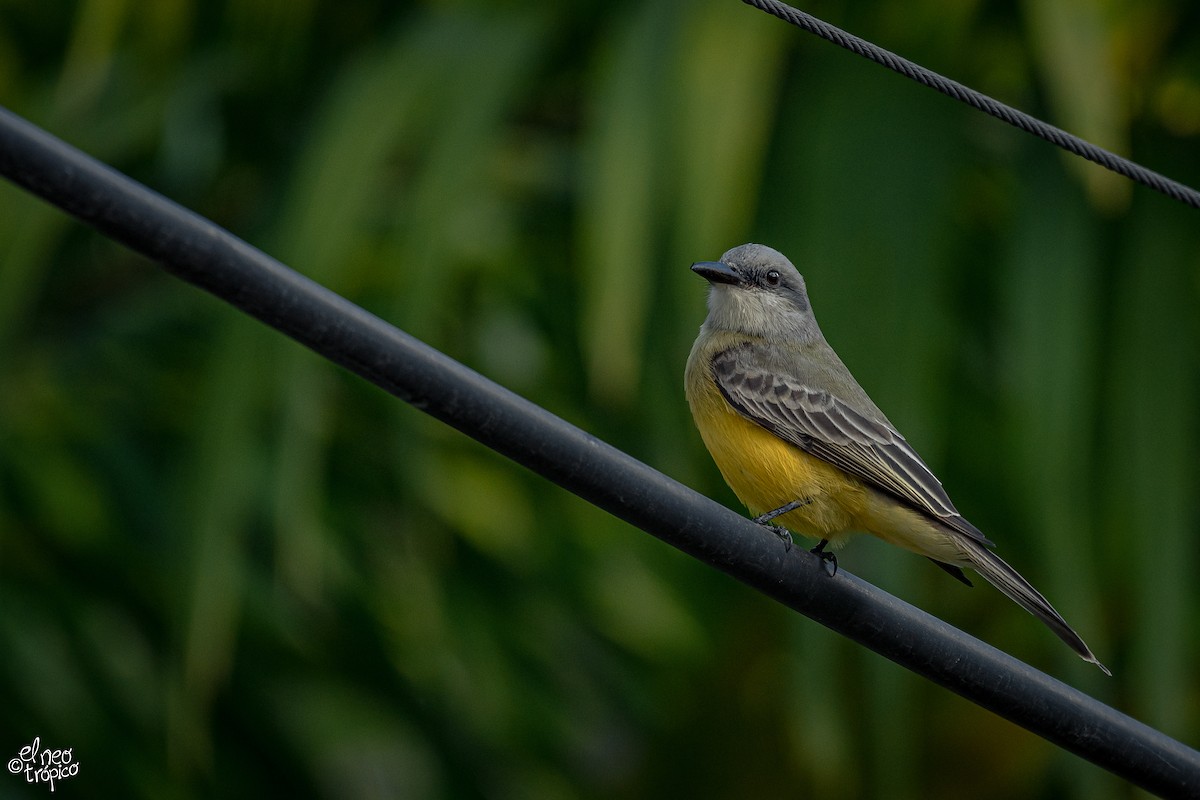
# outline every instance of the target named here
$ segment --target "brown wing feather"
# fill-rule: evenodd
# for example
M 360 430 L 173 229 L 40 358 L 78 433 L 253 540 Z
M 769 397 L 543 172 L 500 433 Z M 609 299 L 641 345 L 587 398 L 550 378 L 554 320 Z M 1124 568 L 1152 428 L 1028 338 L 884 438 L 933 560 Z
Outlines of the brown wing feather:
M 901 434 L 884 421 L 869 418 L 825 391 L 809 387 L 794 378 L 747 367 L 739 363 L 734 351 L 725 351 L 712 358 L 713 375 L 722 394 L 738 412 L 786 441 L 892 495 L 919 511 L 930 514 L 949 527 L 983 544 L 993 545 L 980 531 L 957 512 L 941 484 Z

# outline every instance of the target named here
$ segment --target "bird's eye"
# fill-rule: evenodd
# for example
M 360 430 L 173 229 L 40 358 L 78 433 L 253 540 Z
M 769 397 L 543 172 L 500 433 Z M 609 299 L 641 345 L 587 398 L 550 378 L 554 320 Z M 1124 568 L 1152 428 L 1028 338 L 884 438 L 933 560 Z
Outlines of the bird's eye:
M 780 285 L 781 281 L 781 274 L 778 270 L 770 269 L 765 275 L 765 281 L 768 286 L 775 287 Z

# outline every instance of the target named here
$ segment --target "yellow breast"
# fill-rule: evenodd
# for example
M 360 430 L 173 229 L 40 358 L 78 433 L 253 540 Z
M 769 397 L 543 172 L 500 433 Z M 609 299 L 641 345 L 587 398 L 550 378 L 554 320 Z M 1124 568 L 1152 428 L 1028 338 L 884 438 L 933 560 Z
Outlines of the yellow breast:
M 755 517 L 797 500 L 810 499 L 809 503 L 772 521 L 805 536 L 834 541 L 859 526 L 855 524 L 867 506 L 867 493 L 862 483 L 839 469 L 805 452 L 738 414 L 727 402 L 707 375 L 697 381 L 688 376 L 688 398 L 697 427 L 706 446 L 727 483 Z

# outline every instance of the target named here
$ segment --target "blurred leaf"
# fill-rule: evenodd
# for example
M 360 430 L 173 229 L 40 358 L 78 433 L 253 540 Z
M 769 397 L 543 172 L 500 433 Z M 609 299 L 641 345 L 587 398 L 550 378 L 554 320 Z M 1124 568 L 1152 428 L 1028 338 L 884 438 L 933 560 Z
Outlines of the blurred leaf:
M 483 552 L 506 563 L 508 568 L 519 573 L 527 570 L 538 559 L 532 541 L 535 513 L 520 483 L 506 467 L 483 462 L 476 455 L 453 457 L 448 455 L 434 458 L 419 477 L 424 496 L 432 509 Z
M 304 683 L 292 680 L 268 687 L 272 710 L 277 716 L 285 734 L 300 752 L 307 773 L 325 797 L 382 798 L 419 798 L 444 796 L 444 787 L 435 758 L 417 730 L 411 730 L 403 721 L 388 713 L 375 698 L 358 687 L 325 681 Z
M 753 219 L 755 194 L 765 163 L 774 101 L 783 78 L 783 48 L 790 32 L 764 15 L 745 14 L 737 5 L 707 3 L 696 5 L 686 17 L 675 71 L 679 111 L 668 137 L 676 142 L 671 152 L 680 176 L 677 192 L 679 208 L 675 250 L 683 261 L 713 259 L 743 239 Z M 674 269 L 675 286 L 695 278 L 683 269 Z
M 1015 470 L 1024 513 L 1019 532 L 1024 551 L 1006 550 L 1004 556 L 1046 594 L 1104 662 L 1114 658 L 1100 612 L 1099 581 L 1095 574 L 1098 540 L 1089 487 L 1093 484 L 1091 434 L 1098 426 L 1096 393 L 1100 273 L 1096 246 L 1097 230 L 1078 202 L 1073 204 L 1061 177 L 1045 169 L 1029 185 L 1030 200 L 1023 204 L 1015 224 L 1015 247 L 1006 270 L 1005 300 L 1009 329 L 1001 383 L 1012 419 L 1011 441 L 1019 468 Z M 1101 690 L 1104 678 L 1042 630 L 1040 650 L 1053 652 L 1060 669 L 1071 669 L 1079 682 Z M 1071 774 L 1069 791 L 1076 797 L 1094 797 L 1103 793 L 1098 773 L 1065 754 L 1060 760 Z M 1046 206 L 1065 210 L 1052 217 L 1045 213 Z
M 591 393 L 602 403 L 630 404 L 638 383 L 650 295 L 648 276 L 655 274 L 655 234 L 663 183 L 667 128 L 665 76 L 670 75 L 670 56 L 677 46 L 670 3 L 644 3 L 626 17 L 616 17 L 612 42 L 603 42 L 592 66 L 594 83 L 588 134 L 581 144 L 582 182 L 580 189 L 579 280 L 584 305 L 580 325 Z
M 1112 30 L 1106 18 L 1115 4 L 1094 2 L 1090 0 L 1029 0 L 1021 5 L 1029 21 L 1028 26 L 1055 111 L 1052 120 L 1072 133 L 1120 155 L 1129 155 L 1128 91 L 1126 84 L 1121 81 L 1114 63 Z M 1065 154 L 1061 156 L 1084 181 L 1090 195 L 1101 208 L 1112 212 L 1128 204 L 1132 184 L 1123 177 L 1078 158 Z
M 186 773 L 194 769 L 208 770 L 212 759 L 211 705 L 234 666 L 237 634 L 243 611 L 245 574 L 248 568 L 245 554 L 247 529 L 255 498 L 249 490 L 256 485 L 255 474 L 261 467 L 258 442 L 250 435 L 263 375 L 255 363 L 256 343 L 262 339 L 262 331 L 250 321 L 228 312 L 223 336 L 215 342 L 204 405 L 196 425 L 191 523 L 195 550 L 191 558 L 182 664 L 170 721 L 168 746 L 177 768 Z
M 685 606 L 679 602 L 676 592 L 635 558 L 622 553 L 610 553 L 599 565 L 592 579 L 589 593 L 597 607 L 602 628 L 625 646 L 647 658 L 665 658 L 681 651 L 695 650 L 701 642 L 701 631 Z
M 1178 239 L 1175 226 L 1194 216 L 1184 209 L 1162 209 L 1146 205 L 1136 214 L 1112 289 L 1116 298 L 1108 379 L 1110 389 L 1103 429 L 1114 433 L 1105 439 L 1110 558 L 1127 567 L 1129 549 L 1147 548 L 1153 557 L 1136 560 L 1133 574 L 1122 578 L 1129 583 L 1128 656 L 1132 700 L 1141 718 L 1171 735 L 1184 737 L 1200 723 L 1194 704 L 1180 702 L 1176 687 L 1185 684 L 1199 647 L 1193 575 L 1199 566 L 1193 540 L 1199 523 L 1195 491 L 1200 482 L 1193 447 L 1200 432 L 1196 411 L 1200 408 L 1200 367 L 1195 348 L 1178 346 L 1179 341 L 1194 341 L 1200 332 L 1193 312 L 1200 297 L 1194 277 L 1199 266 L 1195 247 Z
M 64 59 L 63 71 L 58 87 L 57 105 L 70 117 L 77 111 L 92 106 L 109 76 L 116 53 L 118 40 L 130 8 L 129 0 L 82 0 L 71 43 Z

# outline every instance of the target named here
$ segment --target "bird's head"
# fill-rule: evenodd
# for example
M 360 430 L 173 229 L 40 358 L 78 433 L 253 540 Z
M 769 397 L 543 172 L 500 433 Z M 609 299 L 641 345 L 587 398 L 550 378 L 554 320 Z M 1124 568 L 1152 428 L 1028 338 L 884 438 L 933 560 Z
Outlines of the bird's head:
M 691 269 L 711 283 L 708 302 L 709 314 L 704 326 L 717 330 L 730 330 L 770 339 L 806 341 L 820 335 L 809 301 L 803 277 L 786 257 L 772 248 L 758 244 L 745 244 L 728 250 L 719 261 L 694 263 Z

